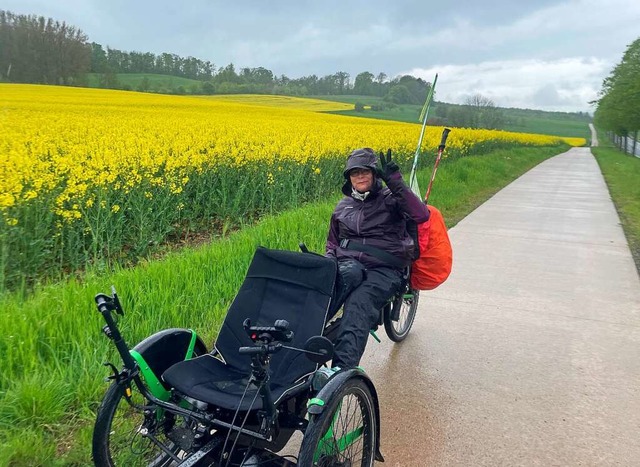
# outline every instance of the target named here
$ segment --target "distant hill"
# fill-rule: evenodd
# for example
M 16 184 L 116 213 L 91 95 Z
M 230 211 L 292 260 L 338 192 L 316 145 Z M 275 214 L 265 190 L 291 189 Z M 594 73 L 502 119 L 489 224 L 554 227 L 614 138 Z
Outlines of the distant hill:
M 546 111 L 541 110 L 494 107 L 502 116 L 502 123 L 495 128 L 507 131 L 542 134 L 571 137 L 591 138 L 588 123 L 592 122 L 592 117 L 586 113 L 577 113 Z M 331 112 L 338 114 L 370 118 L 393 120 L 413 123 L 417 123 L 422 106 L 409 104 L 397 105 L 389 104 L 381 98 L 370 96 L 344 95 L 336 96 L 328 96 L 312 96 L 315 98 L 355 104 L 353 110 Z M 452 114 L 452 110 L 463 111 L 467 106 L 436 101 L 432 105 L 430 111 L 430 123 L 437 125 L 447 125 L 458 126 L 447 117 Z M 364 106 L 359 111 L 355 110 L 356 103 Z
M 590 131 L 588 125 L 593 119 L 586 113 L 555 112 L 542 110 L 494 107 L 494 110 L 500 113 L 502 117 L 497 129 L 516 132 L 542 134 L 590 139 Z M 121 73 L 108 75 L 97 73 L 88 73 L 87 78 L 88 87 L 113 88 L 149 92 L 198 95 L 209 94 L 205 92 L 201 81 L 176 76 L 146 73 Z M 305 97 L 352 104 L 354 109 L 328 112 L 336 114 L 413 123 L 417 123 L 422 106 L 410 104 L 392 104 L 381 97 L 357 95 L 314 95 Z M 469 126 L 459 124 L 451 118 L 454 113 L 460 115 L 468 106 L 435 101 L 432 105 L 430 112 L 430 123 L 434 125 Z
M 580 112 L 572 113 L 568 112 L 546 111 L 534 109 L 506 108 L 496 107 L 502 114 L 504 119 L 499 129 L 507 131 L 553 135 L 557 136 L 580 137 L 590 140 L 591 134 L 588 125 L 593 119 L 588 113 Z M 433 112 L 429 114 L 436 118 L 446 116 L 452 108 L 463 108 L 467 106 L 439 102 L 435 102 L 432 108 Z

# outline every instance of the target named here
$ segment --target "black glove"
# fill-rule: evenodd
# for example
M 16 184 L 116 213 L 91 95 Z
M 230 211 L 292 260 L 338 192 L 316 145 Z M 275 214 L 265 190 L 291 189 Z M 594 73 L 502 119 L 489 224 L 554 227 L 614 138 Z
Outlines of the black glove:
M 389 179 L 392 174 L 399 171 L 399 167 L 396 163 L 391 160 L 391 149 L 388 149 L 386 159 L 381 151 L 379 155 L 380 164 L 376 171 L 379 177 L 383 179 L 386 183 Z

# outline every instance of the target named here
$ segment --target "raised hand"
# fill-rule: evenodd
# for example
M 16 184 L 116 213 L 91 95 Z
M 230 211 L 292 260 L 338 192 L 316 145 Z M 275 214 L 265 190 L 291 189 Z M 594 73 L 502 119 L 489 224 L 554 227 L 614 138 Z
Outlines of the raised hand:
M 388 149 L 386 158 L 382 152 L 379 153 L 379 166 L 376 171 L 379 177 L 383 179 L 386 183 L 392 174 L 399 171 L 399 166 L 392 160 L 391 155 L 391 149 Z

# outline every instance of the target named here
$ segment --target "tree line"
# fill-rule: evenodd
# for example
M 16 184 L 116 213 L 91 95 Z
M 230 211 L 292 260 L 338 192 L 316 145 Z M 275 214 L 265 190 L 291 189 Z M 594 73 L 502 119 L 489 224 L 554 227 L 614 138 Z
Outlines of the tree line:
M 627 47 L 620 63 L 615 66 L 611 73 L 603 82 L 599 99 L 595 101 L 597 105 L 594 115 L 594 122 L 600 129 L 612 132 L 617 136 L 624 137 L 624 142 L 628 136 L 633 137 L 634 143 L 638 140 L 638 135 L 640 128 L 640 37 Z
M 172 53 L 164 53 L 157 55 L 147 52 L 126 52 L 107 47 L 106 51 L 101 44 L 93 42 L 90 44 L 91 50 L 91 59 L 89 72 L 96 73 L 142 73 L 165 74 L 197 80 L 210 80 L 215 72 L 215 65 L 209 61 L 204 61 L 190 56 L 185 58 Z
M 0 11 L 0 80 L 29 83 L 79 85 L 87 85 L 87 72 L 99 75 L 98 83 L 101 87 L 134 90 L 131 85 L 119 83 L 118 75 L 132 73 L 172 75 L 196 81 L 186 87 L 179 84 L 171 88 L 143 79 L 134 89 L 146 92 L 165 92 L 181 94 L 229 94 L 246 93 L 292 95 L 296 96 L 347 95 L 374 96 L 384 99 L 373 107 L 375 111 L 401 104 L 423 104 L 432 84 L 408 74 L 390 79 L 383 71 L 375 74 L 368 71 L 360 73 L 352 80 L 348 72 L 341 71 L 324 76 L 311 75 L 298 78 L 290 78 L 284 75 L 277 76 L 270 70 L 263 67 L 236 69 L 233 63 L 217 69 L 213 62 L 167 53 L 158 54 L 122 51 L 93 42 L 89 43 L 86 35 L 79 28 L 39 16 L 16 15 L 10 12 Z M 441 107 L 434 118 L 455 126 L 498 128 L 504 119 L 491 101 L 480 96 L 472 96 L 464 106 Z M 364 110 L 364 105 L 355 108 Z
M 47 84 L 86 85 L 88 72 L 100 75 L 99 83 L 102 87 L 126 89 L 132 87 L 118 83 L 117 75 L 124 73 L 142 73 L 171 75 L 198 81 L 188 88 L 177 86 L 173 89 L 155 88 L 147 81 L 137 90 L 146 91 L 204 94 L 223 94 L 246 93 L 279 94 L 300 96 L 313 95 L 336 95 L 357 94 L 384 97 L 388 102 L 396 104 L 422 104 L 430 88 L 430 84 L 422 79 L 407 75 L 389 79 L 383 71 L 375 75 L 368 71 L 358 74 L 352 82 L 349 73 L 342 71 L 324 76 L 311 75 L 298 78 L 290 78 L 284 75 L 276 76 L 272 71 L 262 67 L 236 69 L 233 63 L 217 69 L 214 63 L 189 56 L 185 58 L 171 53 L 128 52 L 104 46 L 95 42 L 89 43 L 86 35 L 79 29 L 66 23 L 34 15 L 18 15 L 8 11 L 0 10 L 0 81 Z
M 261 67 L 237 69 L 233 63 L 217 68 L 214 63 L 190 56 L 185 58 L 173 53 L 126 52 L 94 42 L 89 43 L 86 35 L 79 28 L 51 19 L 33 15 L 20 15 L 0 10 L 0 80 L 15 82 L 49 84 L 88 85 L 87 73 L 99 75 L 98 86 L 109 88 L 184 94 L 274 94 L 300 96 L 353 95 L 381 97 L 382 101 L 374 106 L 374 110 L 384 110 L 395 105 L 408 104 L 422 105 L 432 84 L 407 74 L 390 79 L 384 71 L 374 74 L 368 71 L 360 73 L 352 80 L 349 73 L 342 71 L 323 76 L 311 75 L 298 78 L 290 78 L 284 75 L 276 76 L 271 70 Z M 491 101 L 478 95 L 469 98 L 465 105 L 444 107 L 434 118 L 455 126 L 498 128 L 503 122 L 503 116 Z M 195 80 L 191 85 L 179 85 L 169 88 L 165 85 L 151 83 L 149 79 L 144 79 L 135 87 L 119 82 L 118 75 L 129 73 L 170 75 Z
M 32 15 L 17 15 L 0 9 L 0 80 L 14 82 L 69 85 L 82 84 L 85 74 L 89 68 L 91 60 L 90 49 L 87 45 L 87 36 L 79 29 L 66 23 Z
M 232 63 L 219 68 L 212 62 L 190 56 L 185 58 L 172 53 L 126 52 L 90 41 L 81 30 L 66 23 L 34 15 L 18 15 L 0 9 L 0 81 L 28 83 L 72 85 L 89 85 L 90 75 L 95 85 L 106 88 L 180 94 L 273 94 L 298 96 L 349 95 L 380 97 L 372 107 L 373 112 L 404 104 L 420 105 L 425 101 L 432 84 L 408 74 L 389 79 L 386 73 L 365 71 L 352 78 L 349 73 L 341 71 L 323 76 L 312 75 L 295 78 L 275 74 L 264 67 L 238 68 Z M 504 113 L 490 100 L 478 94 L 468 98 L 463 106 L 451 104 L 435 108 L 432 122 L 462 127 L 501 128 L 505 123 Z M 610 122 L 614 122 L 613 113 L 618 112 L 615 118 L 629 125 L 632 120 L 620 117 L 618 102 L 625 99 L 619 89 L 629 73 L 625 64 L 620 71 L 616 71 L 605 83 L 606 92 L 600 103 L 601 113 Z M 188 84 L 174 84 L 148 78 L 153 74 L 174 76 L 191 80 Z M 147 75 L 133 85 L 122 75 L 135 73 Z M 356 103 L 355 110 L 364 111 L 364 103 Z

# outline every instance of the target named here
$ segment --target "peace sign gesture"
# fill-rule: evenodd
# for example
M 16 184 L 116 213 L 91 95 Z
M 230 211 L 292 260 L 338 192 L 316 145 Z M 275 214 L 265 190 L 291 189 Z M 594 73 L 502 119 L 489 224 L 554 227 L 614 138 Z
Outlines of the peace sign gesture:
M 383 179 L 386 183 L 389 179 L 391 175 L 399 170 L 398 165 L 392 160 L 391 155 L 391 149 L 387 150 L 386 158 L 382 152 L 379 153 L 379 166 L 376 171 L 379 177 Z

